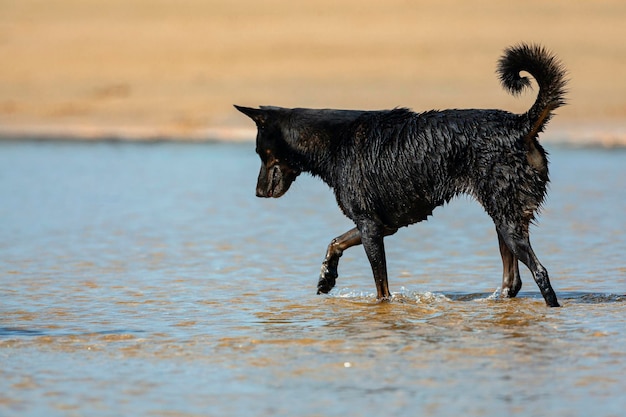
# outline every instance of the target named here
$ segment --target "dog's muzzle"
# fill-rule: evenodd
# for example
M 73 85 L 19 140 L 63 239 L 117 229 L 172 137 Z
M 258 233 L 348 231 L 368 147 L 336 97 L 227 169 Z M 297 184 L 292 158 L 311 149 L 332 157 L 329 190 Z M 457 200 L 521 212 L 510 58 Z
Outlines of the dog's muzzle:
M 259 174 L 256 190 L 256 196 L 266 198 L 279 198 L 287 192 L 293 182 L 300 173 L 288 167 L 277 163 L 274 164 L 269 166 L 262 165 Z

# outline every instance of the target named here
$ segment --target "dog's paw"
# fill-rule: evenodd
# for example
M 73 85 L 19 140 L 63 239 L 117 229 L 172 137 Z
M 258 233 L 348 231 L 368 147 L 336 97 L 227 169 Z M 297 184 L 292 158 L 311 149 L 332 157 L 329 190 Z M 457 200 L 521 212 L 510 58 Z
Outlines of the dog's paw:
M 336 268 L 329 268 L 329 265 L 325 262 L 322 264 L 320 276 L 317 287 L 317 294 L 326 294 L 332 290 L 336 283 L 336 279 L 338 275 Z
M 318 282 L 317 289 L 317 294 L 326 294 L 330 292 L 335 285 L 335 280 L 329 281 L 331 280 L 321 280 Z

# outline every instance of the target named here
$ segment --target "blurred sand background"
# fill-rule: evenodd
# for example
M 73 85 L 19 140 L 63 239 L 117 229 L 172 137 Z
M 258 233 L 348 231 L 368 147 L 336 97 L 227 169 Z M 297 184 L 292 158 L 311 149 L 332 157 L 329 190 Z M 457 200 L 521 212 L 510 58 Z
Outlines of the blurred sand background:
M 503 48 L 520 41 L 539 42 L 558 54 L 570 72 L 570 105 L 559 110 L 543 140 L 565 140 L 585 143 L 626 144 L 626 0 L 533 0 L 521 2 L 494 0 L 386 1 L 357 0 L 0 0 L 0 136 L 35 137 L 218 139 L 253 139 L 252 123 L 233 109 L 232 104 L 376 109 L 403 106 L 419 111 L 435 108 L 500 108 L 523 113 L 536 97 L 534 91 L 516 99 L 502 90 L 493 71 Z

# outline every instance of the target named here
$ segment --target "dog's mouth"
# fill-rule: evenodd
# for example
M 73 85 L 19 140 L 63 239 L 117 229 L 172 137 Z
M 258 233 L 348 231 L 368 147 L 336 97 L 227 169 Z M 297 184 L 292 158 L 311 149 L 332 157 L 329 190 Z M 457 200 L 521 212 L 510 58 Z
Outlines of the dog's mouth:
M 293 182 L 299 174 L 298 172 L 293 170 L 288 167 L 284 167 L 278 164 L 274 164 L 268 168 L 264 166 L 262 166 L 259 176 L 256 192 L 257 197 L 272 198 L 279 198 L 287 192 Z

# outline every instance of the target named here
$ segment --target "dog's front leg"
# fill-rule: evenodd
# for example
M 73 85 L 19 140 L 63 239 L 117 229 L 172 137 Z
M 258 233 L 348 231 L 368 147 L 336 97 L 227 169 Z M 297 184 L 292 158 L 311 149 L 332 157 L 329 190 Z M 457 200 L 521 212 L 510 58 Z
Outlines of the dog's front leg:
M 338 271 L 337 271 L 339 259 L 342 255 L 343 251 L 353 246 L 361 244 L 361 234 L 357 228 L 354 228 L 332 240 L 327 249 L 326 255 L 321 267 L 321 271 L 318 283 L 318 294 L 327 293 L 334 287 L 338 276 Z
M 391 295 L 389 290 L 384 245 L 384 238 L 386 234 L 391 234 L 385 232 L 385 227 L 372 220 L 368 219 L 357 223 L 359 229 L 361 234 L 361 240 L 370 263 L 372 270 L 377 290 L 377 296 L 378 300 L 390 299 Z

